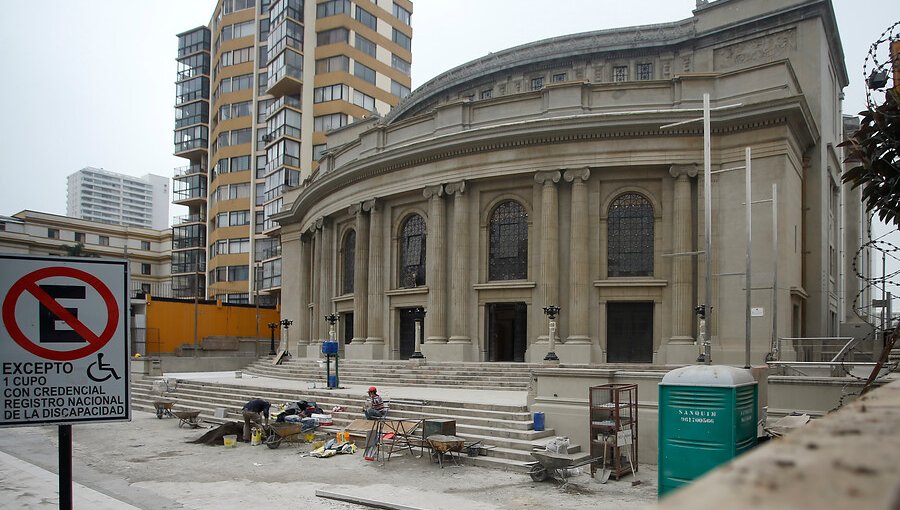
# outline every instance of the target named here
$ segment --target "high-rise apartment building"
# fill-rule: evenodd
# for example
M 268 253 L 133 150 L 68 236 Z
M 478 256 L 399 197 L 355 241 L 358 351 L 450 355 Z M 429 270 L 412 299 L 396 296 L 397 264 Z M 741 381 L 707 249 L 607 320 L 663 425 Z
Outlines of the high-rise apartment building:
M 175 154 L 188 160 L 189 164 L 175 171 L 174 202 L 189 207 L 189 214 L 176 220 L 173 230 L 172 286 L 177 296 L 189 297 L 204 287 L 206 296 L 227 302 L 273 304 L 279 301 L 282 271 L 279 226 L 269 218 L 302 191 L 305 180 L 317 170 L 317 160 L 327 148 L 326 133 L 374 114 L 383 115 L 410 91 L 412 1 L 408 0 L 218 0 L 210 24 L 179 34 L 176 97 Z
M 169 178 L 149 173 L 139 178 L 91 167 L 85 167 L 67 177 L 67 216 L 93 221 L 160 230 L 169 228 Z

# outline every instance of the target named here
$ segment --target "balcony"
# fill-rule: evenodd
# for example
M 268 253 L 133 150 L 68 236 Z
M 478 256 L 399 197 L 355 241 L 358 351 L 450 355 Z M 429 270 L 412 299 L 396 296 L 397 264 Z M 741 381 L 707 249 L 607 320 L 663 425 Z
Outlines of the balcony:
M 207 149 L 208 140 L 204 139 L 196 139 L 174 144 L 175 145 L 174 155 L 190 159 L 198 158 L 206 153 Z
M 194 186 L 173 190 L 173 203 L 180 205 L 184 205 L 189 207 L 202 205 L 207 199 L 207 189 L 204 181 L 203 185 L 198 186 Z M 176 181 L 176 184 L 181 182 L 183 181 Z
M 206 216 L 205 212 L 203 213 L 189 214 L 177 216 L 173 217 L 173 226 L 175 226 L 192 223 L 206 223 Z
M 193 175 L 196 174 L 206 174 L 206 169 L 199 165 L 189 165 L 185 166 L 174 168 L 173 177 L 175 178 Z
M 268 85 L 268 94 L 278 97 L 288 95 L 300 95 L 302 92 L 302 80 L 303 74 L 302 55 L 287 47 L 280 55 L 270 62 L 269 66 Z

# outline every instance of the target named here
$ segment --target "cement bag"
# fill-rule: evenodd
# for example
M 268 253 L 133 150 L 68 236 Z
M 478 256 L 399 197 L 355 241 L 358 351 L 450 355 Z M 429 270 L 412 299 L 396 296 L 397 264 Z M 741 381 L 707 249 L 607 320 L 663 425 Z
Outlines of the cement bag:
M 568 437 L 564 436 L 558 436 L 548 442 L 545 448 L 547 452 L 561 454 L 567 454 L 569 448 L 570 442 Z

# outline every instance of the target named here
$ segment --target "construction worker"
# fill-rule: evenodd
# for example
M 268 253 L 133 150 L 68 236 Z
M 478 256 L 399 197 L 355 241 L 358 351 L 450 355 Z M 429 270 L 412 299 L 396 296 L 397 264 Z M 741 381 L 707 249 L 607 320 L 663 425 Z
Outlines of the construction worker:
M 247 402 L 242 408 L 242 412 L 244 420 L 243 433 L 243 440 L 248 443 L 251 438 L 251 422 L 255 423 L 259 425 L 263 425 L 263 416 L 264 418 L 264 424 L 268 426 L 270 405 L 268 401 L 258 398 L 254 398 Z
M 368 388 L 368 393 L 363 410 L 366 418 L 370 420 L 380 419 L 386 416 L 387 409 L 383 400 L 377 393 L 377 388 L 373 386 Z

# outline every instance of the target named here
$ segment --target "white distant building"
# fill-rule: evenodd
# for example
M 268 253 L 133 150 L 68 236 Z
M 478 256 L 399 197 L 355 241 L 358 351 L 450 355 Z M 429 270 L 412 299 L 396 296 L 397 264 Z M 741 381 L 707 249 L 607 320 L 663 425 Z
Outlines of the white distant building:
M 99 222 L 154 229 L 159 230 L 169 228 L 169 218 L 170 183 L 167 177 L 151 174 L 135 177 L 91 167 L 86 167 L 68 176 L 67 181 L 67 216 Z

